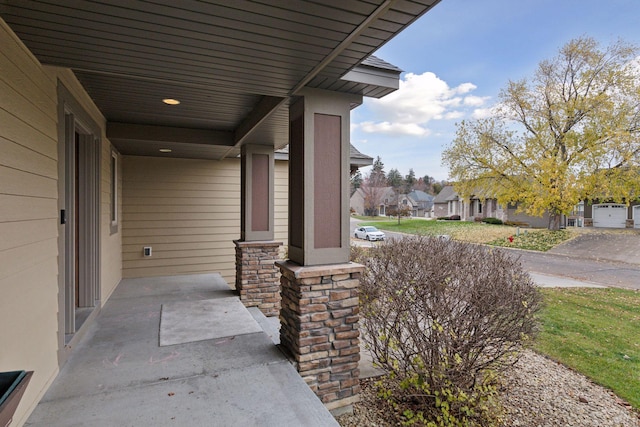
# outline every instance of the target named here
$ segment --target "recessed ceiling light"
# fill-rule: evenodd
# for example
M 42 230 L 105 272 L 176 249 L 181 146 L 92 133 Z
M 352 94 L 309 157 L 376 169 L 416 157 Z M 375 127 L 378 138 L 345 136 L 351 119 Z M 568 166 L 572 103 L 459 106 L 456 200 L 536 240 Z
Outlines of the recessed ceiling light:
M 164 148 L 159 149 L 160 152 L 165 153 L 171 153 L 172 151 L 172 149 Z
M 163 101 L 165 104 L 172 105 L 176 105 L 180 104 L 180 101 L 176 99 L 170 98 L 167 98 L 163 99 Z

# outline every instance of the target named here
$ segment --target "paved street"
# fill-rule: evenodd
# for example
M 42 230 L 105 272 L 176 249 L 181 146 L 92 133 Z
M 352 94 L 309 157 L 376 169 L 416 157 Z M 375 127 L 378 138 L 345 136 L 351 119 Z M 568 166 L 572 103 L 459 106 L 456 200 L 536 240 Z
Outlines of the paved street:
M 559 246 L 546 253 L 513 249 L 501 248 L 513 256 L 518 257 L 527 271 L 551 278 L 563 277 L 579 281 L 585 281 L 601 285 L 627 288 L 640 290 L 640 234 L 627 234 L 604 232 L 586 234 Z M 384 231 L 388 238 L 404 238 L 404 234 Z M 377 244 L 352 238 L 352 242 L 362 245 L 372 245 Z M 359 221 L 351 218 L 351 237 Z

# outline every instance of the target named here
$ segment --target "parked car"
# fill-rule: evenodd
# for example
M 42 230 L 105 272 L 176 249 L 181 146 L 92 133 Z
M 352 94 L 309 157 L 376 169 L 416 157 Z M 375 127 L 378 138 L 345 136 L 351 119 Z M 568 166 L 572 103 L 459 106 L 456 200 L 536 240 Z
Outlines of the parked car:
M 355 238 L 365 239 L 371 241 L 384 240 L 386 236 L 384 233 L 373 226 L 363 226 L 365 227 L 360 227 L 355 230 Z

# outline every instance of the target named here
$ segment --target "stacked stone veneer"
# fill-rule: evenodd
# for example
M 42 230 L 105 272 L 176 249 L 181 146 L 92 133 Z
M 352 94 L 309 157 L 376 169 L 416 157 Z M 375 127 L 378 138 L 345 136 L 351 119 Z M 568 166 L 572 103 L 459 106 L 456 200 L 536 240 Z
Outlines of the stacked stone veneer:
M 281 270 L 282 297 L 280 342 L 294 357 L 300 375 L 330 410 L 347 407 L 358 401 L 360 392 L 358 363 L 360 358 L 359 335 L 359 313 L 358 286 L 363 269 L 362 265 L 352 263 L 322 266 L 300 266 L 289 261 L 279 261 L 277 264 Z
M 280 272 L 274 261 L 279 260 L 279 249 L 282 243 L 270 241 L 255 241 L 251 242 L 235 241 L 236 249 L 236 289 L 244 305 L 248 307 L 256 306 L 267 316 L 277 316 L 280 311 Z

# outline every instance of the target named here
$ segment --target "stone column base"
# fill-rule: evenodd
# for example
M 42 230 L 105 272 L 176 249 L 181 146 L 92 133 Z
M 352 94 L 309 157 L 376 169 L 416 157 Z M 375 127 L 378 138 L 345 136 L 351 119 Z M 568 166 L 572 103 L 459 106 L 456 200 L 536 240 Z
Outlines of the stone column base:
M 246 307 L 256 306 L 267 316 L 277 316 L 280 311 L 280 275 L 279 270 L 275 263 L 279 258 L 279 249 L 282 243 L 273 241 L 234 241 L 236 248 L 236 281 L 235 286 L 241 300 Z
M 296 363 L 298 371 L 307 384 L 318 396 L 329 410 L 336 410 L 349 406 L 358 401 L 360 392 L 358 363 L 360 359 L 359 334 L 359 308 L 358 289 L 360 277 L 364 268 L 361 264 L 351 263 L 316 266 L 301 266 L 290 261 L 278 261 L 276 264 L 281 270 L 282 296 L 280 342 L 291 353 Z

